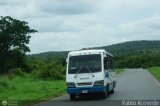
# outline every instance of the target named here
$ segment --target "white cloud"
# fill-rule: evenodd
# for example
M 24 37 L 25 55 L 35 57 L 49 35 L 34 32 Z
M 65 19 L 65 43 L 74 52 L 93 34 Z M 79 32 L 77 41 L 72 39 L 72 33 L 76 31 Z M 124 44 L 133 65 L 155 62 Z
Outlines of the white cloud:
M 121 42 L 125 41 L 136 40 L 160 40 L 160 5 L 160 0 L 47 0 L 43 1 L 31 0 L 6 0 L 4 1 L 0 0 L 0 14 L 4 16 L 8 15 L 18 19 L 28 21 L 30 27 L 35 29 L 39 31 L 38 33 L 32 34 L 31 42 L 30 42 L 29 46 L 31 49 L 31 53 L 35 53 L 49 51 L 60 50 L 72 50 L 79 49 L 83 47 L 87 47 L 102 46 Z
M 77 1 L 73 0 L 56 0 L 50 1 L 52 0 L 45 0 L 47 1 L 43 2 L 42 1 L 37 4 L 39 5 L 41 10 L 45 12 L 47 12 L 51 14 L 66 15 L 78 14 L 82 14 L 86 13 L 91 12 L 92 8 L 92 4 L 91 6 L 87 1 L 82 0 L 84 1 L 80 0 Z
M 122 32 L 126 33 L 127 35 L 131 34 L 144 35 L 150 35 L 148 34 L 155 36 L 153 35 L 157 34 L 155 35 L 160 34 L 160 29 L 159 31 L 160 27 L 160 16 L 155 16 L 147 18 L 141 20 L 133 21 L 134 22 L 123 23 L 119 25 L 119 30 Z

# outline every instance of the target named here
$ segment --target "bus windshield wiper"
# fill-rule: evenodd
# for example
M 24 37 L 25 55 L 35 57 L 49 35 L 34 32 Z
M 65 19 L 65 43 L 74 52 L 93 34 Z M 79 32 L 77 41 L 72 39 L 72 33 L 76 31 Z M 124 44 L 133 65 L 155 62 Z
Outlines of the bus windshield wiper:
M 90 68 L 86 66 L 87 70 L 92 74 L 92 77 L 94 77 L 94 75 Z
M 76 78 L 77 75 L 81 70 L 83 66 L 81 66 L 77 72 L 74 78 Z
M 85 67 L 92 75 L 93 78 L 94 76 L 94 75 L 90 68 L 86 66 Z M 82 65 L 79 70 L 77 72 L 74 78 L 76 78 L 76 77 L 83 67 Z

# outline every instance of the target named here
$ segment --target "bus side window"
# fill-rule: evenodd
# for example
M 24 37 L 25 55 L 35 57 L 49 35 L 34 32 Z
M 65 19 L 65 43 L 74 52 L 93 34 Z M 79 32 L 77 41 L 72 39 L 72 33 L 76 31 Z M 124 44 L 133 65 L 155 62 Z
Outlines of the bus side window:
M 111 59 L 108 55 L 108 68 L 110 71 L 111 67 Z
M 115 71 L 115 68 L 114 57 L 112 63 L 113 67 L 112 65 L 113 69 L 112 67 L 113 71 Z
M 110 63 L 111 64 L 110 67 L 113 72 L 114 70 L 114 58 L 112 56 Z
M 113 57 L 109 57 L 108 60 L 108 64 L 110 72 L 111 71 L 113 71 Z
M 104 70 L 108 70 L 108 61 L 107 57 L 104 57 Z
M 111 65 L 111 69 L 113 72 L 113 56 L 111 59 L 111 63 L 110 61 Z

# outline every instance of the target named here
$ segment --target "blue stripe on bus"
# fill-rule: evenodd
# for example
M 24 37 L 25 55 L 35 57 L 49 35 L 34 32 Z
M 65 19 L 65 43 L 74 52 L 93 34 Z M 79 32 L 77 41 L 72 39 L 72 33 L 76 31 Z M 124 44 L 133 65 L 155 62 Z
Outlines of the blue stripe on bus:
M 102 92 L 106 91 L 106 86 L 95 86 L 91 87 L 79 87 L 71 88 L 67 88 L 67 93 L 70 94 L 78 94 L 82 93 L 83 90 L 88 90 L 88 93 L 90 93 L 94 92 L 92 93 L 97 92 Z

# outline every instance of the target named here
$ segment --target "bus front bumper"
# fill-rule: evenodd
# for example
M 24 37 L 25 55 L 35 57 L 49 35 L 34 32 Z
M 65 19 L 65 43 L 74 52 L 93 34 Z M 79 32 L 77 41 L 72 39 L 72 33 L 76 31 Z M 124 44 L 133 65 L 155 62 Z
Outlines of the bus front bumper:
M 75 94 L 88 93 L 94 93 L 98 92 L 96 93 L 101 92 L 105 92 L 106 90 L 106 86 L 93 86 L 91 87 L 77 87 L 71 88 L 67 88 L 67 93 L 70 94 Z

